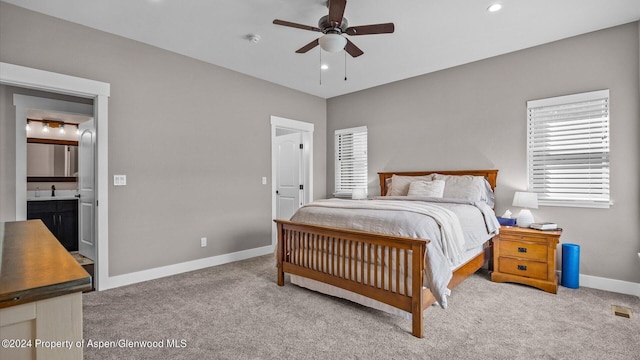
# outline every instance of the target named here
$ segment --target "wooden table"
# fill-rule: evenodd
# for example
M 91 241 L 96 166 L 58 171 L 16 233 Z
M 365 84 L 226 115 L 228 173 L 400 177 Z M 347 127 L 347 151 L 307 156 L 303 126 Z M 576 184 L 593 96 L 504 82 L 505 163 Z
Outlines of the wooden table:
M 14 343 L 14 347 L 0 347 L 0 358 L 7 359 L 82 359 L 82 346 L 76 346 L 76 341 L 82 341 L 82 291 L 91 289 L 91 277 L 75 260 L 40 220 L 0 223 L 0 339 L 21 339 L 23 344 Z M 74 343 L 71 349 L 46 347 L 45 341 L 66 341 Z

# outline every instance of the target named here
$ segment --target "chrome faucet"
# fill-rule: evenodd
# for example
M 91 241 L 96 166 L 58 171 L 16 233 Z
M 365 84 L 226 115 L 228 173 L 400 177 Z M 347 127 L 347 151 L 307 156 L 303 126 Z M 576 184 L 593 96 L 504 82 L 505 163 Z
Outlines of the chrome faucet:
M 51 188 L 52 192 L 51 190 L 51 196 L 54 197 L 55 197 L 55 192 L 56 188 L 55 190 L 55 185 L 52 185 Z

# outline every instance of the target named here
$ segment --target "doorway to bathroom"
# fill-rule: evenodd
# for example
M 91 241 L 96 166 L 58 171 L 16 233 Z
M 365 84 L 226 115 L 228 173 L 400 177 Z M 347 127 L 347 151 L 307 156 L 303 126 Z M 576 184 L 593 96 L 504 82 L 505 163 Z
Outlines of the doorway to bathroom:
M 92 180 L 87 183 L 92 184 L 93 197 L 90 206 L 91 210 L 90 216 L 85 218 L 89 226 L 85 227 L 93 240 L 95 264 L 95 286 L 97 290 L 107 289 L 113 287 L 108 268 L 108 153 L 108 98 L 110 94 L 110 84 L 93 80 L 76 77 L 0 62 L 0 84 L 17 88 L 47 92 L 64 96 L 69 96 L 92 100 L 92 112 L 95 123 L 95 127 L 90 139 L 93 145 L 94 152 L 91 156 L 93 164 Z M 21 171 L 16 165 L 15 199 L 15 221 L 26 220 L 26 169 Z M 26 139 L 26 124 L 22 123 L 26 118 L 26 107 L 16 107 L 16 119 L 19 112 L 22 117 L 21 126 L 17 126 L 18 119 L 15 127 L 16 139 Z M 23 147 L 20 151 L 16 150 L 16 164 L 27 164 L 26 163 L 26 142 L 16 141 L 16 148 Z
M 64 100 L 55 99 L 60 95 L 49 93 L 36 93 L 42 97 L 19 94 L 20 90 L 16 88 L 13 98 L 16 114 L 16 217 L 20 219 L 24 217 L 20 205 L 24 204 L 22 192 L 18 190 L 26 179 L 26 220 L 40 219 L 60 242 L 94 279 L 96 258 L 94 208 L 95 141 L 94 108 L 91 99 L 76 98 Z

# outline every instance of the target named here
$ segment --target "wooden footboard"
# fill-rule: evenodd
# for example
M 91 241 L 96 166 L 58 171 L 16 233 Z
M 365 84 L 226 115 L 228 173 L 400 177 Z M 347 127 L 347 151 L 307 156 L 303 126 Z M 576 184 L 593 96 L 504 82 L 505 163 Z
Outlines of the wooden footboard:
M 427 240 L 423 240 L 357 231 L 302 224 L 283 220 L 276 220 L 278 231 L 277 263 L 278 267 L 278 285 L 284 286 L 284 273 L 295 274 L 345 289 L 382 302 L 413 314 L 413 336 L 423 337 L 423 323 L 422 310 L 435 301 L 430 292 L 424 292 L 422 286 Z
M 435 302 L 435 298 L 428 289 L 423 289 L 423 276 L 424 272 L 427 240 L 402 237 L 297 223 L 285 220 L 274 220 L 277 225 L 278 236 L 277 253 L 278 285 L 284 286 L 284 273 L 294 274 L 335 286 L 368 297 L 411 313 L 412 317 L 412 335 L 423 338 L 423 310 Z M 448 288 L 452 289 L 482 266 L 486 260 L 483 252 L 455 271 Z

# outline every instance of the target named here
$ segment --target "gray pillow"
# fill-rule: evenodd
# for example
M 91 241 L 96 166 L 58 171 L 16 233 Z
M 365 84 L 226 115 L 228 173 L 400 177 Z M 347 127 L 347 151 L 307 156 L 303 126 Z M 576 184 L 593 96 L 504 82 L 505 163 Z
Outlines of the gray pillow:
M 391 180 L 391 186 L 387 192 L 386 196 L 407 196 L 411 182 L 421 180 L 425 181 L 429 181 L 433 180 L 432 174 L 420 176 L 411 176 L 397 175 L 393 174 Z
M 409 188 L 407 196 L 419 196 L 437 198 L 442 198 L 444 193 L 445 185 L 445 180 L 438 180 L 428 181 L 420 180 L 411 182 Z

